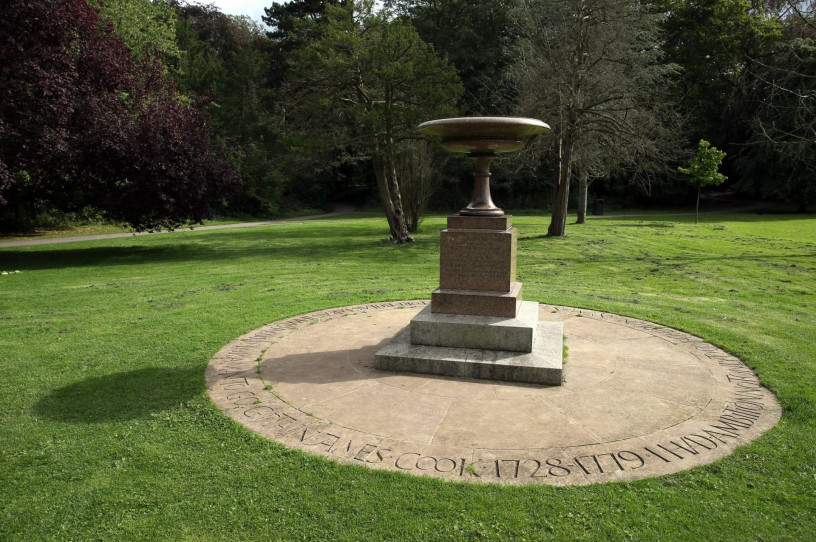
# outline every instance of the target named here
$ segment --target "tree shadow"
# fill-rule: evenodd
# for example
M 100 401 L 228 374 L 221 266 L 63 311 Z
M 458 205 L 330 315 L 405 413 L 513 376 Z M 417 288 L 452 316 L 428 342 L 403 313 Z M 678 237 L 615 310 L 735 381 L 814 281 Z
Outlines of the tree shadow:
M 105 376 L 89 378 L 57 389 L 40 399 L 34 407 L 34 414 L 55 421 L 77 423 L 91 423 L 130 420 L 145 418 L 151 414 L 172 408 L 200 393 L 204 387 L 200 370 L 163 368 L 157 367 L 117 373 Z
M 539 235 L 534 235 L 520 236 L 516 239 L 520 242 L 525 241 L 530 241 L 548 239 L 558 239 L 562 237 L 546 234 L 541 234 Z
M 341 258 L 384 261 L 393 261 L 395 248 L 376 250 L 380 245 L 378 238 L 354 236 L 338 228 L 321 230 L 319 234 L 309 230 L 240 232 L 229 230 L 214 232 L 204 237 L 173 237 L 171 233 L 166 237 L 150 239 L 149 245 L 143 236 L 126 244 L 115 246 L 91 246 L 71 247 L 64 245 L 57 245 L 52 248 L 29 250 L 30 247 L 5 249 L 0 253 L 4 262 L 4 266 L 29 270 L 93 267 L 159 263 L 198 262 L 208 263 L 262 257 L 268 261 L 290 261 L 296 258 Z M 412 244 L 400 246 L 405 250 L 415 250 L 419 248 Z
M 374 368 L 374 356 L 383 347 L 391 341 L 393 337 L 388 337 L 375 344 L 370 344 L 351 349 L 314 351 L 285 355 L 277 357 L 272 355 L 260 363 L 262 374 L 278 383 L 295 384 L 319 384 L 346 383 L 375 379 L 401 373 L 382 371 Z
M 623 227 L 632 228 L 674 228 L 676 223 L 670 222 L 662 222 L 651 221 L 647 222 L 643 222 L 627 224 L 615 223 L 611 223 L 606 226 L 612 228 L 625 228 Z

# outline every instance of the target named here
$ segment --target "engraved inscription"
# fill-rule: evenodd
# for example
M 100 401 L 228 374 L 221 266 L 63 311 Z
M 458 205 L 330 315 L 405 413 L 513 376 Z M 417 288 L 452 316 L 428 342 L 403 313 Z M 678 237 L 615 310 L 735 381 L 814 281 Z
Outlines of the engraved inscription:
M 516 279 L 515 254 L 516 238 L 515 227 L 505 232 L 478 232 L 457 230 L 453 231 L 446 230 L 442 232 L 440 252 L 440 288 L 445 289 L 502 292 L 509 292 L 512 284 Z
M 652 433 L 573 446 L 548 443 L 546 448 L 495 450 L 465 446 L 449 447 L 402 439 L 392 439 L 310 415 L 285 402 L 285 398 L 269 391 L 258 372 L 259 362 L 265 352 L 283 337 L 307 326 L 342 317 L 425 306 L 426 300 L 376 303 L 325 310 L 276 322 L 242 336 L 223 348 L 213 357 L 207 371 L 207 388 L 214 402 L 226 413 L 251 429 L 290 446 L 352 464 L 450 480 L 520 484 L 583 484 L 648 477 L 677 471 L 708 463 L 731 453 L 736 447 L 757 437 L 779 420 L 781 409 L 771 393 L 763 388 L 756 374 L 739 359 L 697 337 L 652 323 L 592 310 L 542 305 L 542 312 L 559 314 L 565 320 L 577 316 L 602 320 L 607 326 L 621 326 L 664 341 L 669 345 L 694 356 L 710 375 L 714 392 L 708 405 L 700 407 L 697 414 Z M 547 388 L 518 389 L 515 398 L 545 393 Z M 571 363 L 579 367 L 580 360 L 571 359 Z M 497 388 L 496 393 L 505 391 L 506 386 Z

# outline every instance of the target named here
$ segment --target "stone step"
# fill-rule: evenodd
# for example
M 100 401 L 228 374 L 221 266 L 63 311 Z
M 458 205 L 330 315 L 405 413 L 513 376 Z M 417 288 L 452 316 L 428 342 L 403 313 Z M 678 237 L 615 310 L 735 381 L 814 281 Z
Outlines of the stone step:
M 559 322 L 541 322 L 537 325 L 532 352 L 527 353 L 507 351 L 446 347 L 411 344 L 409 326 L 400 331 L 391 341 L 376 354 L 374 366 L 380 370 L 515 382 L 554 385 L 561 385 L 563 364 L 563 325 Z
M 515 318 L 434 313 L 431 306 L 425 308 L 410 321 L 410 339 L 412 344 L 421 345 L 526 352 L 531 352 L 533 348 L 533 338 L 538 322 L 538 302 L 522 302 Z

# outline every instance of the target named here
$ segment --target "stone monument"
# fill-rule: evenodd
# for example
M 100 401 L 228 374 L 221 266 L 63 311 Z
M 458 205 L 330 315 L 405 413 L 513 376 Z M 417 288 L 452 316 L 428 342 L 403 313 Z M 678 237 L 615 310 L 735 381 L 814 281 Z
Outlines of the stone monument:
M 422 310 L 393 340 L 376 354 L 374 367 L 385 370 L 554 385 L 561 385 L 562 368 L 563 328 L 560 322 L 538 322 L 538 302 L 522 301 L 522 284 L 516 281 L 517 230 L 512 225 L 512 219 L 493 203 L 490 192 L 490 164 L 496 154 L 516 151 L 523 147 L 526 139 L 549 129 L 547 124 L 535 119 L 507 117 L 465 117 L 430 121 L 419 125 L 418 131 L 439 138 L 445 151 L 467 154 L 475 162 L 474 189 L 471 203 L 456 215 L 447 217 L 447 228 L 441 231 L 440 262 L 440 285 L 432 294 L 431 305 Z

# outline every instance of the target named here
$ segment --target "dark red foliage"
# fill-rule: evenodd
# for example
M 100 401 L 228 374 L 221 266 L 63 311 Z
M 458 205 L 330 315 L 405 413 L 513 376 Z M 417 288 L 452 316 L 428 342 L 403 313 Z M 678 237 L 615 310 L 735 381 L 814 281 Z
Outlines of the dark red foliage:
M 37 200 L 63 210 L 72 210 L 89 204 L 140 229 L 174 226 L 207 218 L 211 199 L 235 190 L 240 180 L 223 155 L 212 148 L 203 114 L 181 102 L 174 88 L 166 85 L 160 62 L 154 57 L 137 66 L 120 38 L 113 33 L 112 25 L 83 0 L 6 0 L 0 18 L 0 206 L 5 200 L 19 208 Z

